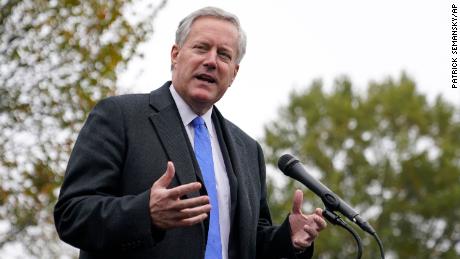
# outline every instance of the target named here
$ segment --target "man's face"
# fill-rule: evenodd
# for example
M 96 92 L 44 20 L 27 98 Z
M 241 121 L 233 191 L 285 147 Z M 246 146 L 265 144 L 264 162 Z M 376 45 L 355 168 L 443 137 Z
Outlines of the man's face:
M 176 90 L 197 114 L 203 114 L 215 103 L 222 97 L 235 78 L 239 67 L 235 62 L 237 57 L 238 45 L 238 32 L 236 27 L 230 22 L 211 17 L 200 17 L 194 21 L 189 34 L 182 47 L 176 45 L 172 46 L 171 57 L 173 67 L 172 76 L 172 81 Z

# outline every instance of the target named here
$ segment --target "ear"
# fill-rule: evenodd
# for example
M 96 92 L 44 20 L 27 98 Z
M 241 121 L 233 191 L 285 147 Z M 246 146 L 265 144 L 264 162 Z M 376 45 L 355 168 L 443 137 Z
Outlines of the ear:
M 172 47 L 171 52 L 171 65 L 173 69 L 175 65 L 177 63 L 177 59 L 180 51 L 180 47 L 176 44 L 175 43 Z
M 233 76 L 231 80 L 231 83 L 229 87 L 230 87 L 236 77 L 237 74 L 239 69 L 239 64 L 236 64 L 233 71 Z

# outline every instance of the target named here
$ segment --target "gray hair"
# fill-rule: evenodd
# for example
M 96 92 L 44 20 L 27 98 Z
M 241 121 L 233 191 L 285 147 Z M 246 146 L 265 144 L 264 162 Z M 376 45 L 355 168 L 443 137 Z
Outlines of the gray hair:
M 233 24 L 237 28 L 238 34 L 238 54 L 236 58 L 236 64 L 240 63 L 246 51 L 246 34 L 242 29 L 238 17 L 233 14 L 216 7 L 206 7 L 195 11 L 187 16 L 180 22 L 176 32 L 176 36 L 175 43 L 180 47 L 182 47 L 190 32 L 192 24 L 196 20 L 201 17 L 208 16 L 227 21 Z

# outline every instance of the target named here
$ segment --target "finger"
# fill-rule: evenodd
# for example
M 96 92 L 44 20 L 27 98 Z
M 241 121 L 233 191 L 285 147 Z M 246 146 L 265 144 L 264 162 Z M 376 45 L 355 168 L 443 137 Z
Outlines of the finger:
M 179 222 L 184 220 L 189 219 L 195 218 L 200 215 L 209 213 L 211 209 L 211 205 L 207 203 L 207 205 L 200 206 L 192 208 L 190 208 L 182 210 L 177 210 L 173 209 L 162 211 L 158 213 L 156 218 L 155 219 L 156 222 L 163 222 L 166 226 L 171 227 L 176 227 Z
M 200 196 L 198 197 L 185 199 L 177 201 L 177 202 L 174 207 L 175 209 L 179 210 L 196 207 L 199 206 L 209 204 L 209 197 L 207 196 Z
M 205 205 L 192 208 L 189 208 L 181 210 L 177 216 L 177 219 L 183 219 L 192 218 L 197 216 L 201 214 L 205 214 L 209 213 L 211 209 L 211 205 L 209 204 Z
M 184 219 L 177 222 L 177 227 L 181 227 L 190 226 L 197 224 L 205 220 L 208 216 L 207 212 L 202 214 L 198 215 L 194 217 Z
M 303 200 L 303 194 L 301 190 L 297 189 L 294 194 L 293 203 L 292 213 L 295 214 L 301 214 L 301 207 Z
M 323 210 L 320 208 L 316 208 L 315 210 L 315 214 L 321 217 L 322 219 L 323 217 Z
M 169 161 L 168 160 L 166 172 L 153 184 L 159 187 L 167 188 L 171 182 L 174 177 L 175 173 L 175 170 L 173 162 Z
M 201 222 L 207 218 L 209 214 L 203 213 L 198 215 L 190 218 L 186 218 L 182 219 L 174 218 L 169 212 L 167 215 L 163 215 L 162 217 L 157 220 L 153 221 L 153 224 L 157 227 L 161 229 L 168 229 L 180 227 L 190 226 Z
M 317 226 L 317 231 L 319 231 L 325 228 L 327 225 L 326 221 L 321 217 L 315 214 L 313 215 L 313 219 Z
M 309 234 L 309 238 L 307 239 L 311 240 L 315 239 L 318 235 L 318 231 L 313 227 L 308 225 L 304 225 L 304 231 L 308 233 Z
M 293 241 L 294 245 L 294 249 L 295 248 L 299 250 L 303 250 L 307 248 L 312 243 L 308 242 L 310 241 L 297 239 Z
M 190 183 L 182 185 L 172 188 L 168 190 L 170 196 L 175 198 L 179 198 L 190 192 L 197 191 L 201 188 L 201 183 L 197 182 L 192 182 L 194 183 Z

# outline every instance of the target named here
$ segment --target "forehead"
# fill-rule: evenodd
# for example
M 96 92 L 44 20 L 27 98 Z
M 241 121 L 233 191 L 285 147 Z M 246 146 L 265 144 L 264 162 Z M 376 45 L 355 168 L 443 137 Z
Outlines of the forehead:
M 223 44 L 230 45 L 236 49 L 238 42 L 238 32 L 237 28 L 234 24 L 229 21 L 210 16 L 198 17 L 192 24 L 186 41 L 191 40 L 205 39 L 217 41 Z

